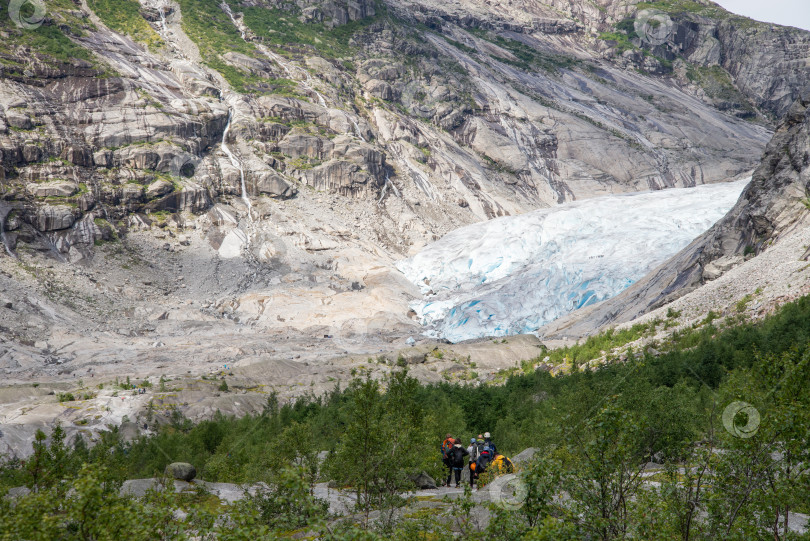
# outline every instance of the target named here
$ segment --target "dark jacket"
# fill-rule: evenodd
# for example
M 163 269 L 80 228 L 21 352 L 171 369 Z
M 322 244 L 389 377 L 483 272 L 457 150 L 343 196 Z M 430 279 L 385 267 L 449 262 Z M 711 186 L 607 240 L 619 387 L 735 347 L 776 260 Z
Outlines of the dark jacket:
M 467 450 L 460 444 L 455 444 L 448 454 L 449 462 L 450 466 L 454 468 L 464 468 L 464 457 L 469 454 Z
M 497 448 L 495 444 L 490 440 L 492 439 L 485 439 L 485 446 L 489 446 L 492 450 L 492 457 L 494 457 L 497 453 Z

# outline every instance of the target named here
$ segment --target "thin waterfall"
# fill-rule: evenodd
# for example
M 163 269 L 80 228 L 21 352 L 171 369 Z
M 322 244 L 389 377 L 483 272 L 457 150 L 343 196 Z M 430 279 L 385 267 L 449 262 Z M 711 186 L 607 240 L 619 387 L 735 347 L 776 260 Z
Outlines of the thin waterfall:
M 239 30 L 241 38 L 244 40 L 246 39 L 246 35 L 242 28 L 237 22 L 235 17 L 230 7 L 227 3 L 223 1 L 220 5 L 221 9 L 228 15 L 235 27 Z
M 390 186 L 396 196 L 401 198 L 401 195 L 398 189 L 394 183 L 390 181 L 389 173 L 386 170 L 385 183 L 381 192 L 381 195 L 377 203 L 377 206 L 380 207 L 387 193 Z
M 163 5 L 158 8 L 158 9 L 160 16 L 163 33 L 165 36 L 167 33 L 167 25 L 166 16 L 165 12 L 167 8 L 167 6 Z
M 347 117 L 353 125 L 355 129 L 357 136 L 364 142 L 366 142 L 366 140 L 363 136 L 359 127 L 356 121 L 351 117 L 347 115 Z
M 5 230 L 5 222 L 8 215 L 11 209 L 0 206 L 0 241 L 2 241 L 6 251 L 10 257 L 16 257 L 14 253 L 10 249 Z
M 224 131 L 221 143 L 221 147 L 223 151 L 228 157 L 232 165 L 238 169 L 240 173 L 241 191 L 241 197 L 247 206 L 249 219 L 251 216 L 251 212 L 252 206 L 247 193 L 244 170 L 240 162 L 227 146 L 227 136 L 229 132 L 233 115 L 233 109 L 229 108 L 228 120 Z

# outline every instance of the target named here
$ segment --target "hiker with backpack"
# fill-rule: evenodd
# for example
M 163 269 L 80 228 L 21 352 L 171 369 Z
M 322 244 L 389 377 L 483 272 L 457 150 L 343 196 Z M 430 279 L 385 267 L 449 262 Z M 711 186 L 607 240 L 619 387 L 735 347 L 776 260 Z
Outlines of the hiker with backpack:
M 476 463 L 484 446 L 484 441 L 483 436 L 479 434 L 478 437 L 471 440 L 471 444 L 468 450 L 470 457 L 469 461 L 470 477 L 470 486 L 472 487 L 477 477 L 476 467 Z
M 510 459 L 500 454 L 496 454 L 493 460 L 490 465 L 490 470 L 499 474 L 506 474 L 514 472 L 514 468 L 513 464 Z
M 454 445 L 455 441 L 451 434 L 447 433 L 445 440 L 444 440 L 441 445 L 442 461 L 445 466 L 448 467 L 448 479 L 446 484 L 449 485 L 450 479 L 452 475 L 453 470 L 451 464 L 450 466 L 449 454 Z
M 447 477 L 447 485 L 450 486 L 451 477 L 455 475 L 455 488 L 459 487 L 461 477 L 461 473 L 464 466 L 464 457 L 469 454 L 466 448 L 463 447 L 460 440 L 455 440 L 453 446 L 449 452 L 448 456 L 451 474 Z
M 491 435 L 489 432 L 485 432 L 483 436 L 484 436 L 484 445 L 489 447 L 491 452 L 491 457 L 494 458 L 497 453 L 497 447 L 491 439 Z

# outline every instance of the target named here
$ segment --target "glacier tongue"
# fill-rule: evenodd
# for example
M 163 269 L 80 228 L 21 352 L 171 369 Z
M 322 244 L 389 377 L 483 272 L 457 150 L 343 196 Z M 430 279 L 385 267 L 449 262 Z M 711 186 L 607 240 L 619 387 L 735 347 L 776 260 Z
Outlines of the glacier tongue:
M 454 342 L 474 338 L 531 332 L 562 315 L 617 294 L 683 248 L 729 211 L 750 179 L 733 182 L 634 194 L 600 197 L 475 224 L 453 231 L 411 258 L 400 261 L 397 265 L 407 278 L 421 288 L 424 298 L 411 304 L 429 335 L 446 338 Z

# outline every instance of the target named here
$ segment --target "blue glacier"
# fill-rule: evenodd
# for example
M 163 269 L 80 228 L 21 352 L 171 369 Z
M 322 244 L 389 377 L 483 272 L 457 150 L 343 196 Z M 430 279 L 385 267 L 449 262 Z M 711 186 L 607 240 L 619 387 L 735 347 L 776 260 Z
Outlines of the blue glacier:
M 427 246 L 415 256 L 398 262 L 397 267 L 412 282 L 420 288 L 423 298 L 411 304 L 429 336 L 446 338 L 454 342 L 488 336 L 501 336 L 530 332 L 572 311 L 616 295 L 686 246 L 729 211 L 750 179 L 739 181 L 632 194 L 613 195 L 573 202 L 516 216 L 504 217 L 460 228 Z

